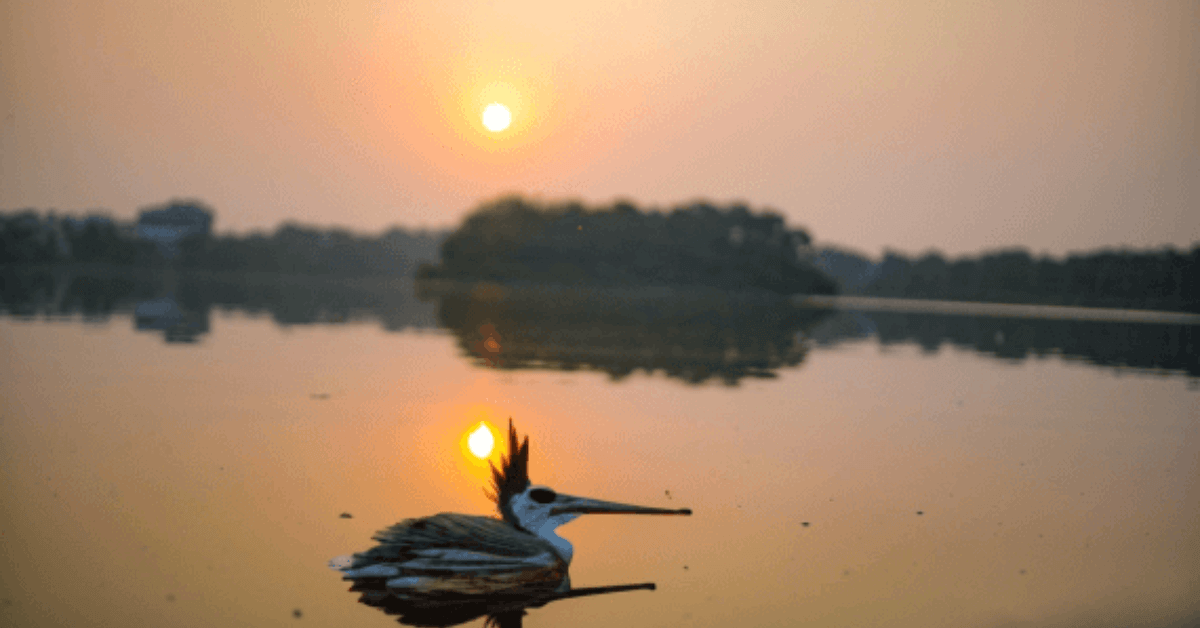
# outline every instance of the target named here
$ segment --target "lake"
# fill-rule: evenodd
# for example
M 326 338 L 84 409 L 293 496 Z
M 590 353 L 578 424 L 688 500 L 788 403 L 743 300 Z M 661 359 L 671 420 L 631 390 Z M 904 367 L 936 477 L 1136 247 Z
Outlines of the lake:
M 490 514 L 488 467 L 462 447 L 467 433 L 483 421 L 530 435 L 532 480 L 572 494 L 695 512 L 691 517 L 586 516 L 559 531 L 574 543 L 573 586 L 655 582 L 658 589 L 560 601 L 528 612 L 525 626 L 1177 626 L 1200 623 L 1200 377 L 1196 327 L 861 313 L 814 316 L 750 299 L 730 304 L 668 291 L 648 296 L 534 295 L 523 301 L 485 291 L 416 299 L 412 285 L 321 285 L 264 278 L 231 286 L 211 278 L 81 278 L 51 274 L 7 279 L 0 331 L 0 624 L 15 626 L 388 626 L 395 620 L 358 602 L 326 561 L 373 545 L 371 534 L 401 519 L 443 512 Z

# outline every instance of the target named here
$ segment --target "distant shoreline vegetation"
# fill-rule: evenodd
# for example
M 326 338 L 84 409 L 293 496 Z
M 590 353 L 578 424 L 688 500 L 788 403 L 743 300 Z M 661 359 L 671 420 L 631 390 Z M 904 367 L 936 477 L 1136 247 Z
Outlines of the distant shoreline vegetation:
M 378 236 L 362 236 L 343 229 L 283 224 L 272 233 L 211 234 L 212 210 L 197 201 L 174 201 L 144 209 L 138 222 L 121 222 L 95 210 L 82 218 L 32 210 L 0 213 L 0 267 L 8 269 L 70 265 L 119 269 L 171 268 L 226 273 L 273 273 L 309 276 L 400 276 L 474 283 L 698 287 L 781 294 L 845 294 L 904 298 L 1200 312 L 1200 242 L 1184 253 L 1168 247 L 1148 251 L 1104 250 L 1062 258 L 1036 257 L 1019 248 L 948 259 L 935 251 L 916 258 L 888 251 L 879 262 L 837 247 L 813 248 L 806 231 L 786 229 L 780 216 L 770 213 L 753 213 L 742 204 L 721 208 L 703 202 L 679 207 L 668 213 L 641 210 L 624 201 L 596 209 L 570 202 L 542 204 L 512 195 L 484 204 L 455 231 L 407 231 L 396 227 Z
M 442 280 L 606 286 L 691 286 L 736 291 L 764 291 L 781 294 L 835 294 L 836 283 L 811 263 L 811 238 L 802 230 L 787 230 L 782 217 L 770 212 L 754 213 L 741 204 L 722 208 L 702 202 L 679 206 L 668 213 L 642 210 L 625 201 L 591 209 L 578 202 L 541 203 L 514 195 L 484 204 L 441 244 L 441 265 L 423 265 L 417 273 L 418 280 Z
M 948 259 L 933 251 L 916 259 L 888 251 L 880 262 L 837 248 L 824 248 L 816 254 L 816 264 L 838 279 L 845 293 L 869 296 L 978 302 L 1074 306 L 1195 312 L 1200 312 L 1200 244 L 1195 244 L 1189 253 L 1169 248 L 1147 251 L 1105 250 L 1084 254 L 1073 254 L 1061 260 L 1043 256 L 1035 258 L 1026 250 L 1019 248 Z
M 436 260 L 444 232 L 393 228 L 377 236 L 363 236 L 338 227 L 325 229 L 286 222 L 269 235 L 257 232 L 244 235 L 211 233 L 214 211 L 196 201 L 175 201 L 143 210 L 137 222 L 120 222 L 98 211 L 81 218 L 27 210 L 0 214 L 0 266 L 96 264 L 135 268 L 171 268 L 220 272 L 266 272 L 298 275 L 411 276 L 421 262 Z

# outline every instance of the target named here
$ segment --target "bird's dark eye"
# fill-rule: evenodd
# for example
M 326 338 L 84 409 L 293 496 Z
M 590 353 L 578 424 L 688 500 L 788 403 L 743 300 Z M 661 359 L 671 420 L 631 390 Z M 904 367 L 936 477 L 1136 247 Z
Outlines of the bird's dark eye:
M 547 504 L 552 502 L 556 499 L 556 495 L 552 490 L 540 488 L 536 488 L 529 491 L 529 497 L 536 502 L 543 504 Z

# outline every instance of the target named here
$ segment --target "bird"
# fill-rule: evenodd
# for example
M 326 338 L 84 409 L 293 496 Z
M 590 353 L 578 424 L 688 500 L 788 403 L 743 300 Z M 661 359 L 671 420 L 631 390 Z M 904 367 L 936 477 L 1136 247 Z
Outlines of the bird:
M 508 455 L 502 457 L 499 470 L 493 465 L 490 497 L 496 502 L 499 517 L 446 513 L 401 521 L 373 535 L 378 544 L 363 552 L 331 561 L 330 566 L 342 572 L 342 580 L 354 582 L 349 591 L 361 593 L 360 602 L 399 616 L 402 623 L 424 626 L 448 626 L 486 615 L 493 619 L 524 612 L 524 608 L 544 605 L 552 600 L 637 589 L 655 589 L 654 583 L 571 589 L 568 569 L 575 552 L 570 542 L 558 535 L 555 529 L 585 514 L 631 514 L 692 515 L 690 509 L 667 509 L 632 505 L 564 494 L 531 482 L 528 475 L 529 437 L 521 441 L 510 417 L 508 435 Z

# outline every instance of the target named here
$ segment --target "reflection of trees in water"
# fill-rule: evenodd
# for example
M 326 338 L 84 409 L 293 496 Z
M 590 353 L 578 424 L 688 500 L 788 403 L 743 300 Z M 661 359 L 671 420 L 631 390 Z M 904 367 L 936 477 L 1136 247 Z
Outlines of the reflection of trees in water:
M 195 309 L 182 306 L 171 296 L 139 301 L 134 310 L 134 323 L 137 330 L 144 331 L 162 330 L 165 340 L 170 343 L 181 342 L 195 342 L 210 329 L 208 309 Z
M 46 269 L 18 272 L 7 270 L 0 272 L 0 308 L 15 316 L 66 316 L 81 315 L 87 320 L 105 320 L 113 313 L 142 298 L 153 296 L 157 288 L 143 276 L 114 274 L 101 274 L 93 275 Z
M 212 307 L 268 315 L 281 325 L 377 320 L 388 330 L 432 327 L 439 322 L 453 331 L 466 352 L 507 368 L 599 369 L 619 379 L 637 370 L 658 371 L 694 383 L 719 378 L 732 384 L 744 377 L 771 377 L 777 369 L 800 364 L 809 346 L 795 341 L 801 330 L 817 345 L 832 345 L 876 335 L 883 344 L 913 342 L 934 353 L 945 343 L 1010 360 L 1055 354 L 1101 366 L 1164 369 L 1200 377 L 1200 328 L 1192 326 L 882 313 L 840 313 L 818 322 L 815 313 L 798 313 L 766 293 L 729 301 L 721 291 L 677 291 L 651 288 L 610 291 L 526 289 L 508 299 L 501 288 L 443 294 L 436 306 L 417 300 L 408 279 L 298 277 L 269 274 L 233 275 L 157 272 L 84 272 L 61 268 L 23 269 L 0 268 L 0 311 L 18 317 L 82 316 L 86 321 L 105 321 L 115 312 L 132 312 L 150 302 L 134 322 L 142 330 L 161 330 L 168 341 L 191 341 L 208 332 Z M 179 310 L 151 307 L 155 299 L 169 298 Z M 500 351 L 489 351 L 489 336 Z
M 19 273 L 6 271 L 0 274 L 0 301 L 8 313 L 18 316 L 34 316 L 46 312 L 42 309 L 45 304 L 56 299 L 56 283 L 51 272 L 29 272 Z
M 517 288 L 493 286 L 471 290 L 435 287 L 424 291 L 438 299 L 438 322 L 456 333 L 461 349 L 493 366 L 510 369 L 543 368 L 563 370 L 588 369 L 604 371 L 617 380 L 637 371 L 659 371 L 694 384 L 717 378 L 731 385 L 746 377 L 773 378 L 779 368 L 799 365 L 808 351 L 797 335 L 812 326 L 823 314 L 793 309 L 784 298 L 765 293 L 733 295 L 717 290 L 675 290 L 658 288 L 603 290 L 562 287 Z
M 232 282 L 228 277 L 203 274 L 189 275 L 180 282 L 180 293 L 201 303 L 221 306 L 254 314 L 267 313 L 280 325 L 323 323 L 341 323 L 353 321 L 379 321 L 389 332 L 414 327 L 432 327 L 434 323 L 432 307 L 414 298 L 412 284 L 407 278 L 319 278 L 262 273 L 242 276 Z
M 114 277 L 96 277 L 78 276 L 71 278 L 56 306 L 56 314 L 67 315 L 78 313 L 89 319 L 107 319 L 120 302 L 130 299 L 135 293 L 136 287 L 135 282 L 126 278 Z
M 1083 321 L 950 316 L 873 312 L 860 314 L 843 313 L 819 330 L 823 344 L 831 344 L 863 336 L 865 328 L 877 336 L 881 344 L 916 343 L 927 353 L 936 353 L 945 343 L 1001 358 L 1015 360 L 1058 354 L 1101 366 L 1170 370 L 1200 377 L 1200 327 L 1183 325 L 1141 324 Z
M 356 320 L 377 320 L 389 330 L 434 326 L 433 307 L 414 298 L 411 280 L 376 277 L 303 277 L 263 273 L 242 275 L 164 271 L 123 272 L 95 269 L 48 268 L 44 269 L 0 269 L 0 310 L 18 317 L 82 315 L 86 321 L 107 320 L 113 313 L 133 311 L 138 330 L 163 330 L 167 341 L 192 341 L 209 330 L 209 316 L 213 306 L 256 314 L 268 314 L 279 324 L 339 323 Z

